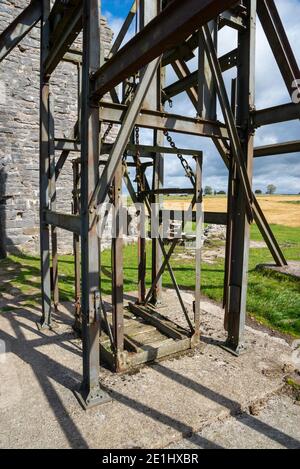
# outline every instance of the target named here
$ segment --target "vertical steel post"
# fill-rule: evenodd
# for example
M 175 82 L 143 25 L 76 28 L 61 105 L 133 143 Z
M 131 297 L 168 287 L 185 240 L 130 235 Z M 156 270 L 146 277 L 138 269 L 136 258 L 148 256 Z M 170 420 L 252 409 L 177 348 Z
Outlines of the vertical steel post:
M 81 274 L 80 251 L 80 237 L 77 233 L 73 233 L 73 240 L 74 271 L 75 277 L 75 305 L 74 324 L 73 326 L 74 330 L 81 334 L 82 328 L 81 319 Z M 72 162 L 73 174 L 73 204 L 72 211 L 74 215 L 80 215 L 80 181 L 81 177 L 80 172 L 80 163 L 77 159 Z M 78 63 L 77 66 L 77 109 L 78 121 L 74 135 L 79 141 L 81 140 L 82 112 L 82 65 Z
M 233 212 L 236 178 L 236 169 L 233 158 L 230 153 L 228 156 L 227 168 L 228 166 L 228 179 L 227 214 L 226 237 L 225 257 L 224 270 L 224 279 L 223 302 L 223 307 L 225 307 L 224 328 L 228 331 L 228 317 L 226 305 L 227 303 L 229 286 L 229 282 L 231 266 L 232 250 L 232 234 L 233 226 L 232 222 L 233 218 Z M 234 118 L 236 121 L 237 101 L 237 78 L 233 78 L 231 84 L 231 106 Z
M 164 162 L 163 155 L 159 153 L 156 153 L 153 163 L 153 174 L 152 189 L 154 191 L 163 187 L 164 181 Z M 152 240 L 152 282 L 154 281 L 162 265 L 162 252 L 159 241 L 157 238 Z M 151 301 L 154 305 L 161 302 L 162 284 L 162 278 L 161 276 L 156 284 Z M 154 133 L 154 146 L 163 146 L 164 141 L 163 132 L 155 130 Z M 159 211 L 162 204 L 162 195 L 158 194 L 153 196 L 152 202 L 155 203 L 158 208 L 155 212 L 152 209 L 152 214 L 156 212 L 156 216 L 159 216 Z M 157 80 L 161 83 L 161 69 L 160 67 Z M 159 97 L 157 109 L 162 110 L 162 107 L 159 103 Z M 159 233 L 161 236 L 162 227 L 159 225 Z M 158 88 L 158 96 L 160 96 L 160 88 Z
M 123 228 L 122 223 L 123 219 L 122 214 L 122 191 L 123 169 L 122 163 L 120 163 L 114 177 L 113 190 L 113 202 L 114 206 L 113 217 L 114 229 L 113 227 L 112 250 L 112 309 L 113 333 L 115 349 L 115 354 L 116 366 L 117 372 L 120 368 L 120 362 L 122 359 L 122 353 L 124 350 L 124 322 L 123 299 Z
M 198 113 L 202 118 L 214 121 L 217 120 L 217 103 L 216 90 L 214 81 L 205 50 L 204 50 L 201 39 L 199 39 L 199 57 L 198 90 Z M 218 25 L 216 20 L 212 20 L 208 25 L 216 50 L 217 50 L 218 40 Z
M 195 328 L 194 339 L 196 343 L 199 341 L 200 335 L 200 317 L 201 295 L 201 251 L 202 225 L 203 221 L 202 210 L 203 194 L 202 183 L 202 179 L 203 155 L 195 157 L 196 165 L 196 181 L 195 190 L 196 212 L 196 242 L 195 265 L 196 271 L 194 311 L 194 324 Z
M 73 246 L 74 260 L 75 282 L 75 313 L 74 330 L 75 330 L 81 333 L 81 284 L 80 261 L 80 237 L 77 233 L 73 233 Z M 72 211 L 74 215 L 80 215 L 80 199 L 79 195 L 80 187 L 80 178 L 79 163 L 76 159 L 72 162 L 73 168 L 73 204 Z
M 49 176 L 49 168 L 50 164 L 49 155 L 50 150 L 49 125 L 49 76 L 45 75 L 44 65 L 49 49 L 49 26 L 48 19 L 50 11 L 50 0 L 43 0 L 43 6 L 41 26 L 41 44 L 40 100 L 40 162 L 39 166 L 40 186 L 40 246 L 41 268 L 42 309 L 41 327 L 47 328 L 51 327 L 51 284 L 50 261 L 50 238 L 49 227 L 45 222 L 44 215 L 44 211 L 49 208 L 49 187 L 50 183 Z
M 56 211 L 56 178 L 55 169 L 56 165 L 55 160 L 55 146 L 54 142 L 55 136 L 54 111 L 54 103 L 53 96 L 50 92 L 49 97 L 49 147 L 50 169 L 50 206 L 51 210 Z M 57 239 L 58 235 L 58 231 L 57 226 L 51 225 L 51 235 L 52 257 L 52 267 L 51 271 L 52 277 L 52 282 L 53 302 L 55 310 L 59 309 L 58 308 L 59 302 L 59 294 L 58 271 L 58 243 Z
M 163 81 L 163 76 L 162 69 L 160 66 L 156 75 L 147 92 L 147 94 L 143 104 L 143 108 L 162 111 L 162 105 L 161 92 Z M 141 29 L 147 25 L 154 17 L 158 15 L 161 10 L 161 0 L 140 0 L 140 27 Z M 153 161 L 153 172 L 152 189 L 157 190 L 163 186 L 163 168 L 164 164 L 162 155 L 157 153 Z M 157 238 L 152 240 L 152 283 L 156 278 L 162 264 L 162 252 Z M 155 304 L 161 300 L 162 277 L 160 277 L 154 288 L 151 302 Z M 154 130 L 153 139 L 154 146 L 163 146 L 164 139 L 163 134 L 161 131 Z M 145 256 L 146 244 L 142 239 L 139 251 L 140 261 L 145 263 Z M 151 199 L 151 203 L 160 204 L 162 197 L 161 195 L 154 195 Z M 156 216 L 154 211 L 152 211 L 153 216 Z
M 226 326 L 228 330 L 227 346 L 234 352 L 238 354 L 243 347 L 243 337 L 246 313 L 249 246 L 250 240 L 250 226 L 246 214 L 246 201 L 244 192 L 241 187 L 240 180 L 237 172 L 233 169 L 230 173 L 232 179 L 230 183 L 231 192 L 229 204 L 231 208 L 231 237 L 228 241 L 232 244 L 228 249 L 231 254 L 228 281 L 228 289 L 226 297 Z M 247 9 L 247 28 L 238 34 L 238 59 L 236 123 L 239 129 L 239 136 L 242 144 L 244 160 L 246 164 L 249 178 L 252 181 L 253 163 L 253 152 L 254 132 L 251 126 L 250 113 L 254 106 L 255 90 L 255 44 L 256 22 L 256 0 L 248 0 L 245 2 Z
M 83 350 L 83 380 L 79 396 L 84 407 L 90 407 L 109 400 L 107 394 L 101 390 L 99 383 L 100 359 L 100 349 L 99 345 L 100 333 L 100 262 L 99 243 L 96 224 L 90 225 L 90 220 L 95 214 L 93 208 L 89 210 L 89 202 L 99 179 L 99 136 L 100 132 L 99 119 L 99 103 L 90 99 L 93 92 L 93 85 L 90 79 L 91 74 L 99 68 L 100 64 L 100 0 L 83 0 L 83 43 L 82 94 L 81 161 L 81 255 L 82 281 L 82 328 Z
M 138 228 L 139 233 L 138 240 L 138 303 L 140 304 L 144 303 L 146 295 L 146 240 L 145 236 L 143 222 L 144 224 L 144 211 L 142 205 L 142 203 L 145 207 L 144 196 L 140 197 L 140 193 L 145 185 L 145 176 L 144 171 L 139 162 L 137 165 L 137 177 L 138 181 L 137 185 L 138 197 L 138 201 L 140 205 L 139 221 Z M 138 179 L 141 178 L 141 181 Z

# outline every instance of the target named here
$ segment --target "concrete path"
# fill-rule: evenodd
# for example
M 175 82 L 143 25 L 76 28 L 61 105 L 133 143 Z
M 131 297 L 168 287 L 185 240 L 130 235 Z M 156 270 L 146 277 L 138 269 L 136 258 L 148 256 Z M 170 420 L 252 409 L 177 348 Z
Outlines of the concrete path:
M 217 346 L 225 337 L 222 324 L 223 313 L 220 308 L 209 302 L 202 302 L 202 344 L 200 348 L 179 358 L 170 359 L 122 376 L 102 370 L 100 378 L 111 394 L 112 402 L 86 412 L 81 409 L 72 391 L 79 386 L 81 378 L 81 343 L 74 335 L 71 328 L 72 318 L 66 307 L 55 317 L 58 327 L 54 332 L 40 332 L 34 323 L 40 318 L 40 311 L 32 308 L 26 308 L 14 298 L 5 297 L 6 311 L 0 314 L 0 343 L 2 351 L 0 355 L 0 448 L 162 448 L 178 442 L 182 446 L 188 437 L 197 432 L 192 442 L 197 447 L 233 447 L 246 444 L 250 435 L 264 445 L 266 441 L 285 447 L 299 444 L 299 407 L 286 405 L 283 422 L 270 415 L 255 416 L 249 414 L 249 408 L 268 399 L 282 389 L 286 375 L 291 371 L 292 349 L 285 341 L 247 327 L 246 334 L 247 351 L 238 359 Z M 173 320 L 182 321 L 182 315 L 176 305 L 176 298 L 172 292 L 167 292 L 166 300 Z M 191 305 L 193 296 L 185 293 L 185 301 Z

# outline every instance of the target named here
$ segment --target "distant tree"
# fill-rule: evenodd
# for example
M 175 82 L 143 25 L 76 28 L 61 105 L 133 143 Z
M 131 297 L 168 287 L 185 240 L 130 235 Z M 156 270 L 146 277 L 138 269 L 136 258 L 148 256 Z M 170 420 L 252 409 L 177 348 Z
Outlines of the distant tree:
M 262 190 L 256 190 L 255 193 L 257 195 L 261 195 L 262 194 Z
M 211 195 L 213 194 L 213 190 L 212 187 L 208 186 L 206 186 L 204 190 L 204 194 L 207 195 Z
M 220 191 L 219 192 L 218 190 L 217 195 L 226 195 L 226 192 L 222 190 Z
M 272 195 L 276 193 L 277 189 L 277 187 L 275 185 L 271 184 L 270 183 L 267 187 L 267 193 L 268 195 Z
M 214 196 L 218 195 L 217 194 L 217 191 L 215 189 L 214 191 Z

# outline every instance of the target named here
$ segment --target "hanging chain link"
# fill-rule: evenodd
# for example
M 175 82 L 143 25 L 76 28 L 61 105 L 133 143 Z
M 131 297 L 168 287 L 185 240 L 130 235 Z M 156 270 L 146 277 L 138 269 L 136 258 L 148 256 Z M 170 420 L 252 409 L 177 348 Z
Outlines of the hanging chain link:
M 137 182 L 141 189 L 143 186 L 143 177 L 142 166 L 140 158 L 140 148 L 139 150 L 140 140 L 139 127 L 135 125 L 134 134 L 134 139 L 136 147 L 137 147 L 135 157 L 134 157 L 136 165 L 136 178 L 135 182 Z
M 190 180 L 194 188 L 196 184 L 196 178 L 193 170 L 186 159 L 183 156 L 180 152 L 172 138 L 167 130 L 164 130 L 163 133 L 172 149 L 177 150 L 177 156 L 180 160 L 181 164 L 184 169 L 187 176 Z
M 170 108 L 171 110 L 173 107 L 173 102 L 172 98 L 168 96 L 164 90 L 162 90 L 162 95 L 164 98 L 164 100 L 166 103 L 167 101 Z
M 113 123 L 109 123 L 105 132 L 101 140 L 102 143 L 106 143 L 105 142 L 111 131 L 113 127 Z

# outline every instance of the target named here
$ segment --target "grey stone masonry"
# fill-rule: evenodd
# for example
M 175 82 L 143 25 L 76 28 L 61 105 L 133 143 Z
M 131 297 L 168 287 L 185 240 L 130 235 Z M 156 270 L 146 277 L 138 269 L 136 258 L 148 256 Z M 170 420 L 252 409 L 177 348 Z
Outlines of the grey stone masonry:
M 5 251 L 24 251 L 39 252 L 39 90 L 39 66 L 40 56 L 39 45 L 40 29 L 38 24 L 0 65 L 0 255 Z M 51 80 L 51 89 L 54 99 L 55 131 L 56 137 L 68 136 L 77 119 L 77 92 L 78 78 L 77 65 L 63 61 L 57 68 Z M 57 188 L 57 211 L 71 213 L 72 184 L 73 180 L 71 158 L 79 156 L 74 154 L 66 164 L 59 178 Z M 0 33 L 29 4 L 31 0 L 0 0 Z M 59 251 L 69 253 L 72 249 L 72 235 L 65 232 L 59 232 Z M 102 17 L 102 43 L 107 54 L 112 42 L 113 33 Z M 80 47 L 81 37 L 76 42 L 75 47 Z

